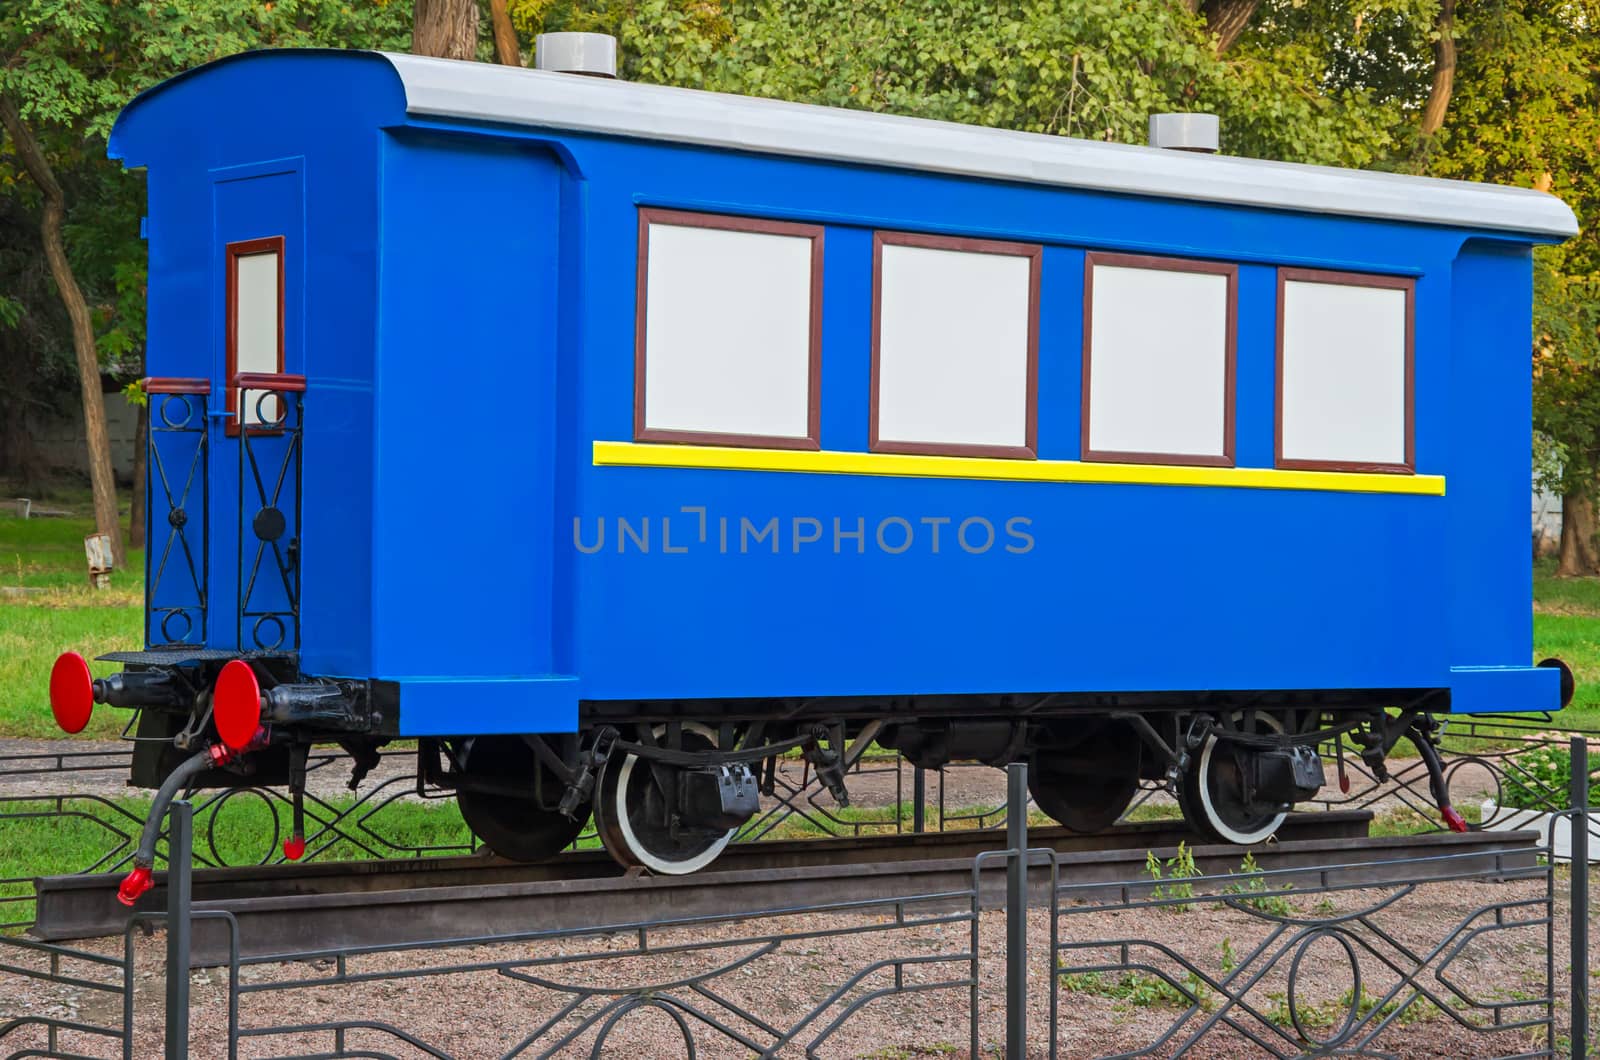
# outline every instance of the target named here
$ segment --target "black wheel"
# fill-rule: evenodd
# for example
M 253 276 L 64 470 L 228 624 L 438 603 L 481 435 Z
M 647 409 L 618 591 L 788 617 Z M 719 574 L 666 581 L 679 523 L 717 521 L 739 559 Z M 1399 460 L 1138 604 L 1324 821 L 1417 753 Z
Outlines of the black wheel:
M 1078 833 L 1096 833 L 1111 827 L 1128 807 L 1138 790 L 1140 745 L 1138 734 L 1124 724 L 1107 724 L 1079 744 L 1066 750 L 1041 749 L 1030 756 L 1028 773 L 1029 791 L 1038 807 L 1063 826 Z
M 531 790 L 527 797 L 467 789 L 458 790 L 457 801 L 466 824 L 476 837 L 497 855 L 519 862 L 539 862 L 554 856 L 570 845 L 582 831 L 589 810 L 581 808 L 575 822 L 554 809 L 561 795 L 560 786 L 547 771 L 537 771 L 546 789 L 535 795 L 532 790 L 538 761 L 532 749 L 517 736 L 480 736 L 473 739 L 465 754 L 464 775 L 499 785 L 525 786 Z
M 1243 765 L 1244 756 L 1236 751 L 1237 745 L 1218 738 L 1214 730 L 1196 753 L 1180 784 L 1179 804 L 1191 828 L 1208 838 L 1241 845 L 1250 845 L 1264 841 L 1276 832 L 1287 816 L 1288 809 L 1280 804 L 1248 804 L 1245 799 Z M 1285 731 L 1282 722 L 1268 714 L 1240 711 L 1223 720 L 1222 725 L 1238 731 L 1260 733 Z
M 595 823 L 603 844 L 615 860 L 626 867 L 643 867 L 662 875 L 681 875 L 698 871 L 715 860 L 730 840 L 735 831 L 715 832 L 690 828 L 670 829 L 662 791 L 656 782 L 649 764 L 632 754 L 612 756 L 602 769 L 597 784 L 595 800 Z M 696 723 L 682 724 L 682 751 L 710 751 L 717 747 L 715 733 L 709 727 Z M 654 732 L 658 740 L 665 736 L 666 726 L 656 726 Z

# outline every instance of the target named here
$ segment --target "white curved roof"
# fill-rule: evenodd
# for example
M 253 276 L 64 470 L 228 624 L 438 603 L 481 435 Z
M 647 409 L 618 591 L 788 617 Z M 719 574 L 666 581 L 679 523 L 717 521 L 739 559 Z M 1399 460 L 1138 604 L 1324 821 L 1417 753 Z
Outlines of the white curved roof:
M 402 81 L 408 115 L 504 123 L 967 176 L 1180 199 L 1511 232 L 1546 239 L 1565 239 L 1579 231 L 1573 210 L 1555 196 L 1529 189 L 1121 145 L 882 114 L 404 54 L 383 53 Z

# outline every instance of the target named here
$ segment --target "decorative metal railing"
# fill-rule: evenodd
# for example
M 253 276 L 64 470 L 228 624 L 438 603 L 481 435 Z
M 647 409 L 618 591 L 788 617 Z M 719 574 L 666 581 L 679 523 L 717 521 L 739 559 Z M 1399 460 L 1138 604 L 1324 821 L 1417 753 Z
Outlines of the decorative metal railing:
M 297 375 L 241 374 L 236 377 L 243 425 L 238 435 L 239 540 L 237 601 L 238 609 L 237 643 L 242 650 L 295 651 L 300 647 L 301 499 L 305 378 Z
M 1451 718 L 1444 732 L 1445 772 L 1456 805 L 1476 828 L 1529 827 L 1533 815 L 1565 809 L 1569 804 L 1569 744 L 1576 735 L 1600 747 L 1600 729 L 1570 726 L 1557 716 L 1542 713 L 1527 715 L 1475 715 Z M 1419 758 L 1405 756 L 1403 743 L 1385 776 L 1379 777 L 1354 754 L 1337 755 L 1333 746 L 1323 748 L 1331 782 L 1312 804 L 1327 809 L 1370 810 L 1393 826 L 1443 831 L 1444 827 L 1431 796 L 1426 770 Z M 1587 772 L 1592 784 L 1600 778 L 1600 760 L 1590 761 Z M 1600 842 L 1600 820 L 1589 824 L 1589 835 Z M 1336 779 L 1342 768 L 1349 785 L 1340 785 Z
M 1051 947 L 1057 958 L 1051 993 L 1050 1055 L 1182 1055 L 1197 1048 L 1234 1056 L 1387 1056 L 1450 1041 L 1452 1055 L 1492 1056 L 1559 1055 L 1542 1051 L 1556 1043 L 1555 950 L 1551 942 L 1559 891 L 1549 851 L 1512 863 L 1442 850 L 1436 854 L 1383 864 L 1397 877 L 1378 885 L 1339 882 L 1341 870 L 1373 871 L 1373 864 L 1319 865 L 1310 880 L 1303 869 L 1153 878 L 1132 882 L 1110 897 L 1103 886 L 1061 885 L 1053 911 Z
M 166 911 L 133 916 L 125 936 L 70 946 L 0 937 L 0 1056 L 312 1057 L 783 1056 L 1308 1056 L 1454 1055 L 1484 1057 L 1588 1056 L 1589 1030 L 1588 872 L 1562 867 L 1548 843 L 1465 849 L 1444 836 L 1406 857 L 1359 856 L 1359 845 L 1344 848 L 1348 860 L 1204 875 L 1183 864 L 1183 850 L 1133 880 L 1082 882 L 1066 870 L 1066 855 L 1027 846 L 1025 765 L 1009 769 L 1006 845 L 973 859 L 969 885 L 858 901 L 809 901 L 737 915 L 677 916 L 572 930 L 527 930 L 390 946 L 280 947 L 269 956 L 242 956 L 230 913 L 191 910 L 188 847 L 193 837 L 192 808 L 176 803 L 171 821 L 176 858 Z M 223 967 L 192 977 L 188 929 L 204 917 L 227 921 L 231 941 Z M 1581 738 L 1569 742 L 1568 794 L 1557 816 L 1574 824 L 1587 816 L 1589 750 Z M 1587 864 L 1586 830 L 1575 828 L 1572 855 Z M 164 950 L 143 932 L 165 924 Z
M 1002 773 L 976 764 L 953 765 L 930 776 L 893 755 L 863 757 L 853 765 L 846 779 L 860 801 L 848 809 L 837 806 L 816 774 L 800 760 L 784 761 L 760 810 L 735 836 L 740 843 L 783 838 L 858 837 L 1004 826 L 1008 817 Z M 451 792 L 420 781 L 414 751 L 388 750 L 357 790 L 344 782 L 349 760 L 337 751 L 313 752 L 308 761 L 305 860 L 449 856 L 474 852 L 478 845 L 453 809 Z M 1560 765 L 1574 734 L 1600 744 L 1600 732 L 1555 727 L 1555 719 L 1540 717 L 1457 722 L 1447 732 L 1447 771 L 1458 803 L 1476 828 L 1547 827 L 1541 815 L 1566 806 L 1569 778 Z M 0 821 L 46 828 L 54 818 L 94 821 L 104 831 L 104 851 L 81 871 L 123 872 L 131 856 L 145 803 L 125 793 L 132 751 L 117 748 L 80 752 L 61 751 L 0 755 Z M 197 864 L 210 867 L 279 863 L 292 805 L 288 790 L 263 786 L 201 793 L 195 802 Z M 1319 799 L 1300 808 L 1371 810 L 1386 832 L 1443 831 L 1421 761 L 1398 757 L 1387 779 L 1376 778 L 1355 756 L 1347 755 L 1348 793 L 1331 783 Z M 1125 818 L 1177 817 L 1176 804 L 1157 784 L 1144 784 Z M 418 811 L 437 811 L 426 830 L 414 826 Z M 5 911 L 9 899 L 0 894 L 0 922 L 16 919 Z M 1600 848 L 1599 819 L 1588 825 L 1594 844 Z M 1600 781 L 1599 757 L 1589 770 L 1591 782 Z M 579 847 L 595 844 L 591 831 L 577 840 Z
M 208 630 L 209 546 L 209 466 L 207 400 L 211 384 L 203 379 L 148 378 L 143 385 L 150 403 L 147 445 L 147 523 L 145 643 L 153 645 L 205 643 Z

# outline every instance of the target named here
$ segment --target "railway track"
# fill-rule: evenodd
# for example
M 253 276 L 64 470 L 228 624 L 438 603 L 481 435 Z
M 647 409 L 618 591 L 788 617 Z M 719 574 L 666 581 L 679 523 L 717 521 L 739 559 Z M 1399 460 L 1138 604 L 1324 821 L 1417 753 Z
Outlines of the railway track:
M 194 910 L 228 911 L 237 923 L 241 956 L 260 957 L 330 948 L 397 945 L 537 930 L 571 930 L 701 916 L 736 916 L 829 903 L 882 901 L 887 908 L 901 898 L 949 895 L 952 906 L 970 901 L 975 856 L 1006 847 L 1003 830 L 753 843 L 729 847 L 714 869 L 681 878 L 623 874 L 601 851 L 570 852 L 542 865 L 520 865 L 489 857 L 441 858 L 199 870 L 193 876 Z M 1290 872 L 1274 883 L 1293 883 L 1299 871 L 1325 885 L 1380 884 L 1458 874 L 1524 870 L 1535 865 L 1537 835 L 1529 832 L 1370 838 L 1368 812 L 1340 811 L 1292 815 L 1275 842 L 1252 849 L 1259 868 Z M 1126 893 L 1128 882 L 1144 879 L 1147 853 L 1167 859 L 1194 837 L 1177 822 L 1137 822 L 1092 837 L 1057 828 L 1030 829 L 1029 846 L 1056 850 L 1062 881 L 1072 883 L 1074 899 Z M 107 936 L 124 931 L 129 912 L 114 899 L 118 876 L 101 874 L 38 878 L 35 936 L 50 941 Z M 194 964 L 202 967 L 228 961 L 226 925 L 216 918 L 194 922 Z M 1191 847 L 1197 869 L 1208 874 L 1238 870 L 1244 850 L 1228 845 Z M 980 902 L 998 907 L 1004 884 L 1003 862 L 997 858 L 979 880 Z M 141 900 L 141 908 L 162 909 L 165 903 L 163 875 L 158 875 L 156 891 Z M 1047 899 L 1048 874 L 1032 874 L 1033 900 Z

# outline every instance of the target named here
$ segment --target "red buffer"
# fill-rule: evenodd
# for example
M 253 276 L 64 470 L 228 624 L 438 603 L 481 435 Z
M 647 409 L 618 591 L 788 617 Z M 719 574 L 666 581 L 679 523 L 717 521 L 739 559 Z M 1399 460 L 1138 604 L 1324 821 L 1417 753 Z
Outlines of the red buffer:
M 92 679 L 87 662 L 80 653 L 68 651 L 59 656 L 52 667 L 49 686 L 49 696 L 53 715 L 59 727 L 68 734 L 80 733 L 88 724 L 94 704 L 94 691 Z

